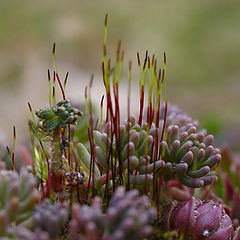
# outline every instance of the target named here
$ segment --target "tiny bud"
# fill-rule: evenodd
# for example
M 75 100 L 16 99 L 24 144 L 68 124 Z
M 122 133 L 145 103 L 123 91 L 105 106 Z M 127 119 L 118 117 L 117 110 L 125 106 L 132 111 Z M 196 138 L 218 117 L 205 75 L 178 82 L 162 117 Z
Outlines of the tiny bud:
M 35 112 L 36 115 L 40 115 L 39 114 L 41 110 L 42 109 L 36 109 Z
M 57 107 L 58 111 L 64 112 L 65 111 L 65 107 L 58 107 L 58 109 Z
M 55 114 L 58 112 L 58 108 L 57 107 L 53 107 L 52 110 Z
M 203 142 L 204 142 L 206 146 L 212 145 L 214 141 L 214 136 L 213 135 L 209 135 L 205 137 Z

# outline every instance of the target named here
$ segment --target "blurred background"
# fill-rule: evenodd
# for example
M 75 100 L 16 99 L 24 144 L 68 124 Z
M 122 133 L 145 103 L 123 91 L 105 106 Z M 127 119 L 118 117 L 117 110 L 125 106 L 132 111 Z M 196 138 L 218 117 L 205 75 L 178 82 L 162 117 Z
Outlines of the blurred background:
M 28 138 L 27 121 L 30 117 L 27 106 L 27 102 L 31 102 L 33 108 L 48 106 L 48 92 L 47 69 L 53 69 L 51 52 L 53 43 L 56 42 L 56 54 L 58 70 L 62 79 L 66 72 L 70 72 L 67 90 L 67 95 L 80 102 L 83 97 L 85 87 L 88 83 L 92 72 L 95 76 L 95 81 L 93 87 L 93 95 L 97 104 L 102 96 L 100 92 L 101 78 L 101 60 L 104 29 L 103 25 L 105 13 L 109 15 L 108 30 L 108 55 L 114 56 L 118 40 L 122 40 L 122 45 L 126 52 L 125 61 L 133 59 L 133 80 L 138 77 L 138 69 L 136 63 L 136 52 L 138 51 L 143 59 L 145 50 L 149 50 L 151 54 L 155 53 L 161 63 L 164 50 L 167 54 L 168 70 L 168 93 L 169 101 L 177 105 L 184 111 L 193 117 L 200 120 L 202 127 L 206 127 L 211 133 L 218 134 L 220 140 L 229 138 L 234 143 L 236 138 L 240 138 L 239 122 L 240 118 L 240 30 L 240 0 L 201 0 L 183 1 L 173 0 L 169 1 L 153 0 L 125 0 L 117 1 L 103 0 L 99 1 L 79 0 L 62 1 L 58 0 L 45 1 L 17 0 L 0 0 L 0 96 L 1 104 L 0 127 L 0 140 L 6 145 L 11 143 L 13 125 L 17 126 L 17 133 L 19 141 L 23 141 Z M 138 103 L 137 92 L 132 93 L 133 106 Z M 127 85 L 123 82 L 123 90 Z

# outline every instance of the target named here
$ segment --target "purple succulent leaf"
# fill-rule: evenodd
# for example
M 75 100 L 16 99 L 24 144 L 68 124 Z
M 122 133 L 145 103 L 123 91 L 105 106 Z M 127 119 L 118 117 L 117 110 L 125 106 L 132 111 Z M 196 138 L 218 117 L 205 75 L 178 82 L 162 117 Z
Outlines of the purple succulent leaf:
M 186 163 L 190 166 L 192 164 L 194 157 L 193 153 L 191 152 L 193 151 L 189 151 L 183 156 L 182 161 Z
M 173 203 L 164 213 L 164 219 L 163 223 L 165 227 L 169 230 L 174 230 L 179 231 L 184 234 L 184 239 L 207 240 L 233 240 L 233 226 L 231 218 L 226 214 L 223 208 L 222 204 L 212 201 L 202 201 L 195 198 L 191 198 L 190 200 L 182 202 L 177 203 Z M 236 232 L 238 237 L 239 232 Z
M 183 175 L 185 175 L 188 169 L 188 164 L 186 163 L 179 163 L 174 167 L 174 171 L 178 174 Z
M 233 233 L 233 229 L 232 225 L 230 226 L 229 226 L 223 229 L 219 229 L 218 231 L 214 233 L 206 239 L 209 240 L 225 240 L 232 239 Z
M 130 184 L 132 184 L 143 185 L 152 181 L 153 180 L 153 176 L 150 174 L 143 174 L 141 175 L 130 175 Z
M 203 177 L 203 176 L 208 174 L 210 171 L 210 167 L 208 166 L 204 166 L 206 167 L 203 167 L 195 171 L 190 171 L 188 172 L 188 176 L 192 177 L 193 178 L 198 178 Z
M 165 166 L 165 162 L 163 160 L 159 160 L 155 162 L 155 165 L 154 163 L 146 165 L 147 166 L 140 166 L 138 169 L 139 172 L 142 173 L 152 173 L 154 169 L 154 164 L 155 166 L 155 171 L 157 171 L 159 169 L 163 168 Z
M 180 181 L 185 185 L 188 187 L 193 188 L 199 188 L 204 186 L 204 181 L 202 179 L 198 179 L 190 178 L 186 176 L 179 176 Z

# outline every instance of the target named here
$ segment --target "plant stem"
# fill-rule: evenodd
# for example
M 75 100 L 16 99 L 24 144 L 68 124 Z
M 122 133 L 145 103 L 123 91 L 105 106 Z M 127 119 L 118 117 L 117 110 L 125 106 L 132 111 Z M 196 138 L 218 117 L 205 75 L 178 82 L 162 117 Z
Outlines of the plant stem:
M 51 169 L 54 174 L 59 175 L 59 173 L 61 165 L 62 152 L 61 147 L 61 133 L 60 128 L 58 125 L 53 131 L 53 137 L 54 153 L 52 161 L 52 164 Z

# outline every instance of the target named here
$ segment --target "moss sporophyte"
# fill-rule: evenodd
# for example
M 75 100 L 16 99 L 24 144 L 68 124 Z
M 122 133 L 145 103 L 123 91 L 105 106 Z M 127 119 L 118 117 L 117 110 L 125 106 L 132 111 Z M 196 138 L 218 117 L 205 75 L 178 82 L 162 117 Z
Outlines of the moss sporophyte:
M 163 64 L 158 64 L 157 55 L 150 55 L 147 50 L 143 60 L 138 52 L 137 59 L 139 74 L 139 113 L 135 116 L 131 114 L 131 93 L 132 63 L 129 61 L 128 70 L 127 120 L 121 121 L 119 89 L 124 59 L 124 52 L 119 41 L 114 64 L 107 56 L 107 14 L 105 18 L 102 64 L 102 77 L 105 93 L 101 98 L 99 114 L 96 106 L 92 104 L 91 95 L 93 75 L 85 89 L 85 103 L 73 104 L 66 96 L 65 89 L 70 73 L 66 73 L 63 84 L 59 75 L 55 58 L 56 44 L 54 44 L 52 53 L 54 70 L 48 72 L 49 98 L 49 107 L 42 109 L 35 109 L 28 103 L 31 116 L 29 127 L 31 151 L 26 148 L 21 172 L 16 165 L 18 158 L 15 154 L 16 128 L 13 132 L 13 145 L 11 149 L 7 146 L 8 154 L 0 163 L 0 239 L 23 239 L 122 240 L 159 239 L 230 239 L 235 240 L 240 239 L 239 216 L 230 211 L 237 208 L 240 199 L 239 193 L 233 189 L 239 182 L 229 166 L 222 164 L 221 150 L 213 146 L 214 137 L 199 127 L 199 123 L 175 106 L 168 103 L 167 92 L 167 60 L 165 52 L 163 56 Z M 56 99 L 56 88 L 59 86 L 62 96 L 61 100 Z M 229 186 L 226 199 L 222 190 L 224 184 Z M 227 160 L 231 166 L 234 161 Z M 220 178 L 228 174 L 231 177 Z

